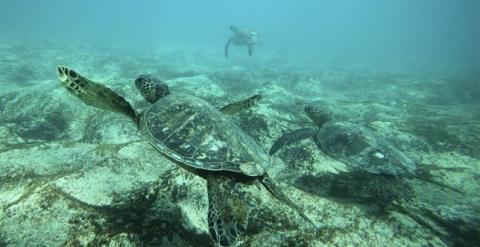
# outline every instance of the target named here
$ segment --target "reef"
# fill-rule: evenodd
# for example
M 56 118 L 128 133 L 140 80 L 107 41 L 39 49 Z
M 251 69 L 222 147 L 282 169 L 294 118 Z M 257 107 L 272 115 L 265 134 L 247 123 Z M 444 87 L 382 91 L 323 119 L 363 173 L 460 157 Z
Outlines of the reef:
M 139 111 L 148 106 L 134 88 L 133 81 L 136 75 L 148 73 L 156 75 L 170 86 L 171 92 L 188 92 L 219 106 L 256 94 L 262 94 L 263 98 L 255 107 L 229 118 L 267 151 L 275 139 L 287 131 L 313 125 L 301 110 L 306 103 L 329 104 L 337 118 L 364 125 L 374 131 L 425 168 L 431 168 L 433 178 L 465 192 L 463 196 L 415 179 L 402 180 L 357 172 L 323 154 L 310 139 L 287 147 L 277 153 L 265 167 L 271 177 L 278 181 L 287 194 L 322 228 L 316 231 L 288 207 L 275 198 L 261 186 L 241 186 L 241 200 L 231 200 L 232 217 L 242 223 L 246 234 L 237 242 L 240 246 L 378 246 L 388 242 L 393 246 L 470 246 L 479 242 L 480 162 L 479 138 L 480 120 L 478 98 L 478 89 L 456 88 L 449 97 L 463 96 L 462 101 L 440 105 L 438 95 L 447 99 L 448 91 L 432 85 L 451 88 L 453 82 L 437 79 L 422 80 L 414 77 L 352 72 L 336 70 L 299 70 L 295 67 L 272 66 L 270 59 L 259 56 L 259 63 L 241 66 L 226 63 L 207 54 L 155 50 L 148 56 L 125 52 L 109 53 L 83 47 L 37 44 L 23 45 L 3 44 L 0 49 L 2 56 L 0 82 L 0 246 L 213 246 L 208 221 L 209 198 L 205 179 L 181 168 L 157 152 L 142 137 L 131 122 L 123 116 L 86 107 L 62 88 L 54 74 L 56 65 L 74 62 L 75 69 L 119 92 Z

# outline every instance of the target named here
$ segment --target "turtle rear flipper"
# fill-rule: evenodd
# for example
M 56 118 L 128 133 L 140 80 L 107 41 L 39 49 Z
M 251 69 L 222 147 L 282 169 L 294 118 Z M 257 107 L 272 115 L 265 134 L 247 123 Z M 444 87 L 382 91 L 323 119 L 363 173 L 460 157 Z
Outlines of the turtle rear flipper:
M 312 137 L 318 132 L 318 128 L 302 128 L 287 133 L 282 136 L 276 140 L 274 142 L 269 152 L 269 156 L 275 154 L 278 150 L 287 145 L 289 145 L 306 139 Z
M 220 108 L 219 110 L 223 113 L 229 115 L 231 115 L 250 108 L 257 102 L 262 98 L 262 95 L 255 95 L 246 99 L 229 104 Z
M 276 198 L 298 213 L 305 221 L 312 225 L 315 229 L 319 229 L 321 227 L 319 227 L 304 213 L 302 209 L 291 200 L 272 179 L 266 174 L 261 178 L 259 179 L 260 181 L 271 194 Z
M 466 193 L 460 189 L 451 186 L 442 182 L 436 180 L 431 172 L 435 170 L 446 170 L 447 172 L 458 171 L 463 171 L 463 168 L 459 168 L 457 167 L 453 168 L 441 167 L 436 165 L 432 165 L 420 164 L 422 165 L 418 165 L 413 176 L 413 178 L 417 179 L 421 181 L 435 185 L 445 189 L 447 189 L 463 195 Z
M 414 178 L 440 187 L 446 189 L 453 191 L 462 195 L 465 195 L 465 192 L 457 188 L 455 188 L 442 182 L 434 180 L 431 176 L 415 175 Z
M 208 222 L 210 235 L 217 246 L 230 246 L 236 244 L 247 228 L 248 217 L 251 207 L 249 207 L 239 190 L 237 187 L 242 185 L 223 177 L 210 176 L 207 178 L 208 186 L 208 199 L 209 203 L 208 210 Z
M 128 116 L 135 122 L 137 122 L 137 114 L 128 101 L 109 88 L 100 84 L 94 82 L 86 78 L 75 72 L 75 71 L 63 66 L 58 66 L 57 71 L 61 83 L 70 93 L 74 95 L 86 104 L 97 108 L 109 111 L 121 113 Z

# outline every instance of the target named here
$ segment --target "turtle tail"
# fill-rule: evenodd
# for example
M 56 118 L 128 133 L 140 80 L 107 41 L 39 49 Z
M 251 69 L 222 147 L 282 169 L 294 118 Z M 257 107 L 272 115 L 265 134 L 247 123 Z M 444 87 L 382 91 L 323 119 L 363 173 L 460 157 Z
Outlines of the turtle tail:
M 279 187 L 266 173 L 260 180 L 259 178 L 260 181 L 273 196 L 279 200 L 284 203 L 295 211 L 306 221 L 310 224 L 316 229 L 320 228 L 304 213 L 303 209 L 302 209 L 291 200 Z
M 225 57 L 229 58 L 228 57 L 229 46 L 233 39 L 234 38 L 230 38 L 227 42 L 224 49 Z

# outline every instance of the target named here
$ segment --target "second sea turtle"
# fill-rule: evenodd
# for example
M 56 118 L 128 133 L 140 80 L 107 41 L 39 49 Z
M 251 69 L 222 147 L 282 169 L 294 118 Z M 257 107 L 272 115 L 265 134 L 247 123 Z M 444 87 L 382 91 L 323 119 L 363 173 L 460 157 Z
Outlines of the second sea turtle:
M 258 33 L 250 29 L 242 28 L 233 25 L 229 27 L 234 34 L 234 36 L 230 38 L 227 42 L 225 46 L 224 53 L 225 51 L 225 57 L 229 57 L 229 46 L 232 42 L 234 45 L 245 46 L 247 47 L 249 56 L 253 54 L 255 47 L 259 42 Z
M 367 172 L 372 174 L 402 178 L 414 178 L 434 184 L 459 192 L 461 191 L 433 179 L 427 169 L 418 167 L 416 163 L 395 147 L 385 139 L 376 134 L 373 130 L 358 124 L 347 121 L 336 120 L 333 116 L 333 110 L 329 107 L 320 103 L 319 105 L 308 105 L 304 107 L 304 111 L 316 126 L 297 129 L 286 133 L 276 140 L 268 153 L 272 155 L 285 146 L 305 139 L 312 138 L 314 142 L 322 152 L 356 170 Z

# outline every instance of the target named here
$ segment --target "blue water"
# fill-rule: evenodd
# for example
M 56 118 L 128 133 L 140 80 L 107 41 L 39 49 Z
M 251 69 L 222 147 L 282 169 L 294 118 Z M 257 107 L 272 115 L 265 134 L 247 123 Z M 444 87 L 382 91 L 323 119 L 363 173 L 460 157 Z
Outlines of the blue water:
M 143 48 L 147 53 L 152 45 L 177 46 L 217 50 L 220 57 L 225 42 L 231 34 L 227 27 L 232 24 L 252 28 L 259 32 L 264 44 L 257 53 L 292 59 L 301 59 L 316 63 L 345 68 L 360 66 L 367 69 L 446 76 L 461 75 L 480 75 L 480 0 L 430 0 L 418 1 L 414 0 L 394 1 L 371 0 L 365 1 L 344 0 L 340 1 L 326 0 L 318 1 L 310 0 L 288 1 L 283 0 L 267 1 L 244 0 L 240 1 L 224 0 L 197 1 L 191 0 L 99 1 L 91 0 L 81 1 L 43 0 L 1 0 L 0 5 L 0 39 L 14 39 L 97 44 L 108 47 L 120 44 Z

